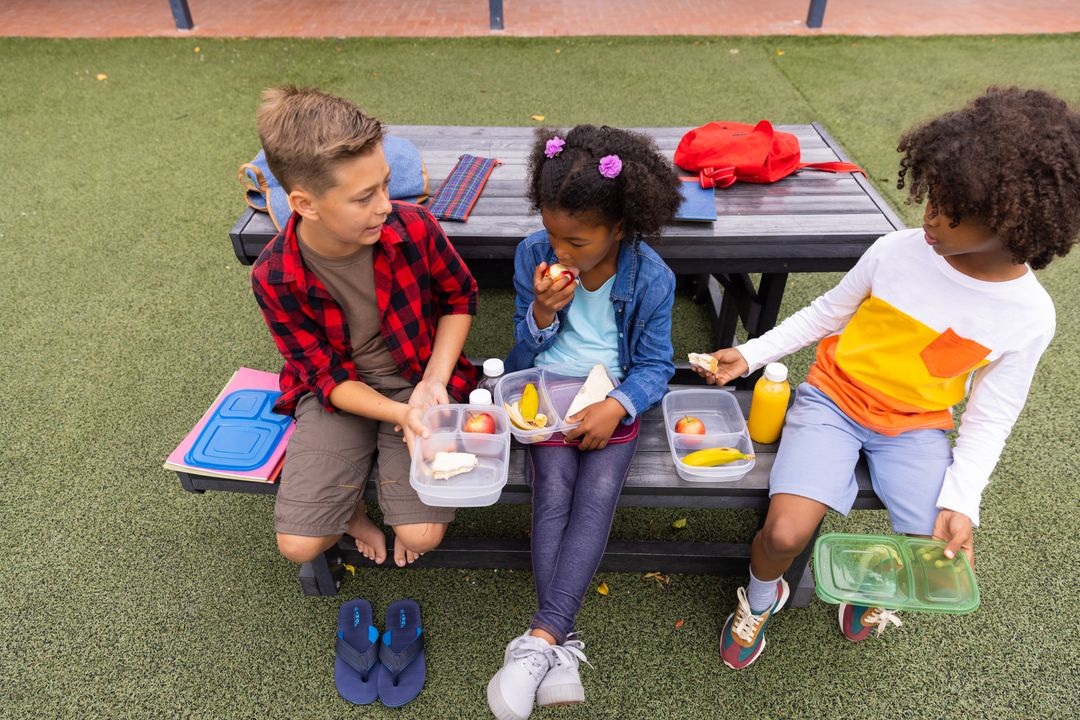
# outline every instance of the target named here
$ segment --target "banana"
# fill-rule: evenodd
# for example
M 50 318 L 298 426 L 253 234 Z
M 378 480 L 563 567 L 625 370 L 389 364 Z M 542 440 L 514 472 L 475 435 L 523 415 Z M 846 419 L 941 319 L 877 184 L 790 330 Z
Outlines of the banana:
M 682 458 L 682 462 L 687 465 L 697 467 L 709 467 L 726 464 L 739 460 L 747 460 L 754 459 L 755 454 L 746 454 L 734 448 L 724 447 L 722 448 L 709 448 L 693 452 Z
M 534 420 L 538 411 L 538 396 L 536 388 L 531 382 L 525 386 L 522 397 L 518 404 L 521 417 L 525 420 L 530 422 Z
M 512 424 L 519 429 L 524 430 L 529 430 L 533 429 L 530 424 L 525 421 L 521 416 L 516 404 L 512 405 L 508 403 L 504 403 L 504 408 L 506 411 Z
M 512 405 L 508 403 L 504 403 L 504 407 L 512 424 L 517 428 L 521 430 L 534 430 L 543 428 L 547 425 L 548 419 L 546 415 L 542 413 L 536 413 L 535 418 L 531 421 L 526 420 L 522 415 L 516 403 Z

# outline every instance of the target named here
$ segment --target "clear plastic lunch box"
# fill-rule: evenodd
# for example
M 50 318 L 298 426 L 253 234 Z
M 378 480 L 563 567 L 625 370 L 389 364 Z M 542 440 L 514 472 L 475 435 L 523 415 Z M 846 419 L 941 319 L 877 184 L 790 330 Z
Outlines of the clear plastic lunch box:
M 726 464 L 710 467 L 700 467 L 688 465 L 682 460 L 685 456 L 698 450 L 721 447 L 731 447 L 749 455 L 754 452 L 742 412 L 734 393 L 719 389 L 696 388 L 668 392 L 663 398 L 662 407 L 665 428 L 674 465 L 679 476 L 688 481 L 735 481 L 745 476 L 755 465 L 754 459 L 740 460 Z M 705 425 L 705 434 L 685 434 L 675 432 L 675 424 L 686 415 L 699 419 Z
M 487 506 L 496 503 L 507 481 L 510 449 L 509 418 L 503 408 L 489 405 L 449 404 L 432 406 L 424 412 L 423 421 L 430 431 L 430 438 L 417 437 L 413 449 L 410 472 L 410 483 L 423 503 L 430 506 L 459 507 Z M 477 456 L 478 464 L 473 470 L 445 479 L 435 479 L 431 465 L 435 456 L 439 451 L 472 453 Z M 484 412 L 494 419 L 495 430 L 494 434 L 467 432 L 464 428 L 470 417 Z

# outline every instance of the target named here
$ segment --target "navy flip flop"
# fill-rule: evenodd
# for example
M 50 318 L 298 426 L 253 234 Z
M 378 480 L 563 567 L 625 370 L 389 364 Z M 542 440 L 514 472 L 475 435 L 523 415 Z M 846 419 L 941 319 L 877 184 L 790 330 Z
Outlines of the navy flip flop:
M 372 607 L 366 599 L 357 599 L 343 603 L 339 610 L 334 677 L 336 687 L 341 697 L 353 704 L 370 704 L 378 698 L 379 632 L 372 624 Z
M 390 605 L 387 611 L 386 627 L 378 653 L 380 662 L 377 672 L 377 679 L 379 698 L 383 705 L 393 708 L 402 706 L 417 697 L 423 687 L 426 677 L 426 660 L 419 605 L 414 600 L 397 600 Z

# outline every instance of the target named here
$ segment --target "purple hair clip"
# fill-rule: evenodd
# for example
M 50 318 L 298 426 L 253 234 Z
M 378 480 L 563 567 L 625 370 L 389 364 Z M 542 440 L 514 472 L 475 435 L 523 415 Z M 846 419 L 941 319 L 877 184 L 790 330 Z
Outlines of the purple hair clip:
M 565 144 L 565 140 L 557 136 L 554 136 L 546 141 L 544 153 L 547 158 L 550 159 L 560 154 Z
M 601 158 L 598 168 L 601 175 L 606 178 L 611 179 L 615 178 L 621 173 L 622 167 L 622 162 L 618 155 L 608 155 Z

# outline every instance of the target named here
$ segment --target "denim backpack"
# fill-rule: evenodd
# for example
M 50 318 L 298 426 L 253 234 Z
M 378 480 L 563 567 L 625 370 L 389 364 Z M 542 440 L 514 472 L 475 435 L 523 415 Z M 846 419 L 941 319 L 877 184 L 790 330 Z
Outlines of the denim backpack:
M 391 170 L 390 199 L 419 203 L 428 198 L 428 177 L 426 168 L 418 150 L 413 143 L 403 138 L 387 135 L 383 137 L 383 150 Z M 252 161 L 241 165 L 238 172 L 238 178 L 244 189 L 247 203 L 254 210 L 268 213 L 278 233 L 286 226 L 291 210 L 286 193 L 267 165 L 264 151 L 261 149 Z

